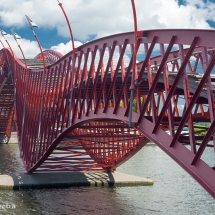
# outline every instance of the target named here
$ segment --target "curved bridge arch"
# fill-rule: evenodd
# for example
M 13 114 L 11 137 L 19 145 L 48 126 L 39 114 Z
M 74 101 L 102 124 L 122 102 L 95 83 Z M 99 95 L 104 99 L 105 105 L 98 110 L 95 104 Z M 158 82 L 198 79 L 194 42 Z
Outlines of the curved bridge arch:
M 112 110 L 108 113 L 103 113 L 103 109 L 99 109 L 100 114 L 94 114 L 93 111 L 88 114 L 90 115 L 81 119 L 76 119 L 73 125 L 62 132 L 53 142 L 51 147 L 47 150 L 45 154 L 30 171 L 30 172 L 34 171 L 40 167 L 40 171 L 44 171 L 42 169 L 46 168 L 46 165 L 43 166 L 43 162 L 49 160 L 50 155 L 53 156 L 53 152 L 59 144 L 62 144 L 63 139 L 66 137 L 72 138 L 69 145 L 77 144 L 76 141 L 80 139 L 80 145 L 82 145 L 94 161 L 97 163 L 101 170 L 109 171 L 113 171 L 119 166 L 135 154 L 144 146 L 149 142 L 149 139 L 142 135 L 134 128 L 129 128 L 128 123 L 128 118 L 120 114 L 118 115 L 112 113 Z M 103 143 L 99 145 L 95 146 L 84 143 L 84 136 L 87 137 L 92 143 L 94 138 L 101 138 L 102 134 Z M 95 123 L 96 131 L 97 132 L 93 132 L 93 138 L 88 131 L 88 133 L 84 133 L 75 134 L 73 131 L 76 129 L 88 129 L 92 128 Z M 127 140 L 125 133 L 119 134 L 119 131 L 126 130 L 127 136 Z M 116 132 L 113 132 L 113 128 L 118 128 Z M 98 129 L 104 128 L 101 133 Z M 112 131 L 106 131 L 109 127 Z M 111 141 L 111 147 L 107 148 L 110 143 Z M 93 170 L 93 168 L 86 168 L 89 170 Z M 108 153 L 113 154 L 110 156 L 107 155 Z M 63 164 L 60 168 L 64 169 Z M 71 171 L 73 170 L 73 166 L 71 166 Z M 125 112 L 125 108 L 121 113 Z M 69 144 L 65 144 L 67 148 Z M 85 166 L 82 168 L 86 170 Z M 108 135 L 112 135 L 109 138 Z M 100 122 L 98 124 L 95 122 Z M 134 115 L 136 114 L 134 111 Z M 112 156 L 114 154 L 116 156 Z
M 52 64 L 59 60 L 62 56 L 63 58 L 63 55 L 59 52 L 52 50 L 46 50 L 44 51 L 43 52 L 43 53 L 45 60 L 49 60 L 47 61 Z M 42 60 L 42 55 L 41 53 L 37 55 L 34 59 L 38 60 Z
M 213 84 L 215 80 L 214 75 L 215 53 L 214 30 L 167 30 L 155 30 L 141 31 L 138 40 L 138 57 L 137 70 L 135 74 L 136 85 L 135 98 L 132 102 L 133 107 L 132 120 L 134 124 L 133 128 L 128 128 L 131 77 L 132 73 L 133 37 L 133 32 L 115 35 L 93 41 L 78 47 L 75 54 L 75 58 L 69 53 L 53 64 L 47 67 L 44 78 L 42 70 L 30 70 L 28 76 L 25 76 L 25 68 L 8 53 L 8 61 L 16 81 L 16 98 L 17 122 L 20 150 L 27 172 L 40 171 L 65 171 L 98 170 L 111 171 L 139 150 L 149 139 L 153 141 L 178 163 L 208 191 L 211 195 L 215 197 L 214 179 L 215 175 L 213 168 L 215 164 L 207 163 L 201 159 L 206 147 L 214 148 L 215 133 L 214 106 L 214 91 Z M 27 90 L 26 109 L 23 126 L 22 127 L 24 94 L 26 86 Z M 23 141 L 19 140 L 22 129 L 24 133 Z M 42 121 L 38 121 L 40 113 L 42 114 Z M 186 148 L 184 144 L 190 144 Z M 23 83 L 29 82 L 27 86 Z

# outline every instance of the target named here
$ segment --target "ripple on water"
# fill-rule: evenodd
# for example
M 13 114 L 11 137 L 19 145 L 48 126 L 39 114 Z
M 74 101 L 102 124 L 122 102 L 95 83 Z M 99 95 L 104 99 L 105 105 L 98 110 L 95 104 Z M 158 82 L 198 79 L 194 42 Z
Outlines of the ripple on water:
M 39 214 L 49 215 L 56 214 L 62 214 L 101 215 L 111 214 L 118 215 L 128 215 L 132 214 L 149 215 L 167 215 L 180 214 L 184 215 L 191 214 L 200 215 L 204 214 L 209 215 L 214 215 L 215 207 L 215 200 L 181 168 L 156 146 L 150 145 L 145 147 L 130 160 L 117 169 L 118 171 L 145 177 L 151 178 L 155 181 L 153 186 L 122 187 L 111 188 L 91 187 L 84 187 L 60 189 L 23 190 L 19 191 L 0 191 L 0 206 L 7 203 L 15 204 L 16 209 L 0 209 L 0 214 L 14 214 L 18 215 Z M 0 145 L 0 161 L 5 164 L 0 167 L 1 174 L 5 174 L 23 172 L 24 170 L 21 159 L 19 157 L 19 153 L 17 145 Z M 205 159 L 213 159 L 210 151 Z
M 0 165 L 0 174 L 5 174 L 16 173 L 25 172 L 22 161 L 19 155 L 19 151 L 18 146 L 17 144 L 0 144 L 0 163 L 3 165 Z

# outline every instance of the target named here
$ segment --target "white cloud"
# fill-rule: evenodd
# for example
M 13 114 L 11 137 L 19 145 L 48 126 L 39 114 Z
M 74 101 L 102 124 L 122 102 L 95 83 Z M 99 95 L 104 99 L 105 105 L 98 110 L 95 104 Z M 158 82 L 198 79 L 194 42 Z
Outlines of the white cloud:
M 99 37 L 122 32 L 133 30 L 133 16 L 130 1 L 120 0 L 117 1 L 113 0 L 100 1 L 92 0 L 68 0 L 61 0 L 69 18 L 72 24 L 73 31 L 76 38 L 80 40 L 87 40 L 89 35 L 95 34 Z M 215 4 L 208 1 L 205 3 L 201 0 L 187 0 L 185 5 L 181 5 L 179 6 L 176 0 L 149 0 L 136 0 L 136 4 L 139 27 L 139 29 L 166 28 L 210 28 L 210 27 L 206 20 L 215 20 Z M 57 2 L 53 0 L 39 0 L 35 1 L 31 0 L 2 0 L 0 3 L 0 26 L 14 26 L 21 28 L 27 25 L 24 15 L 26 14 L 38 24 L 38 26 L 46 28 L 57 28 L 58 34 L 65 37 L 69 37 L 69 33 L 64 16 Z
M 18 40 L 18 44 L 19 43 L 24 54 L 27 59 L 31 59 L 35 57 L 36 55 L 40 53 L 40 50 L 36 41 L 31 41 L 26 39 L 25 39 Z M 67 44 L 61 43 L 55 46 L 53 46 L 49 49 L 57 51 L 64 55 L 71 51 L 72 49 L 72 45 L 70 40 Z M 23 58 L 22 54 L 18 46 L 18 45 L 14 39 L 13 36 L 8 34 L 5 38 L 7 40 L 11 47 L 13 51 L 16 55 L 19 58 Z M 10 48 L 9 47 L 5 40 L 3 39 L 1 39 L 1 40 L 6 48 Z M 82 43 L 78 41 L 75 41 L 75 47 L 82 45 Z
M 18 41 L 21 47 L 26 58 L 34 58 L 40 51 L 36 42 L 37 41 L 31 41 L 26 39 L 22 39 Z M 23 58 L 20 50 L 12 35 L 8 35 L 4 37 L 7 40 L 11 47 L 13 51 L 16 55 L 19 58 Z M 5 40 L 3 39 L 1 39 L 1 40 L 6 48 L 10 48 L 9 47 Z
M 55 46 L 53 46 L 49 49 L 56 51 L 57 51 L 64 55 L 71 51 L 72 49 L 72 44 L 70 40 L 69 42 L 65 44 L 63 43 L 61 43 Z M 75 41 L 74 43 L 75 47 L 80 47 L 78 46 L 82 45 L 82 43 L 78 41 Z
M 100 1 L 92 0 L 68 0 L 60 0 L 62 3 L 72 25 L 74 36 L 77 40 L 86 41 L 90 39 L 89 35 L 96 35 L 97 38 L 121 32 L 133 31 L 133 15 L 130 1 L 120 0 L 117 1 L 113 0 Z M 208 1 L 204 2 L 203 0 L 186 0 L 184 5 L 179 5 L 176 0 L 136 0 L 136 5 L 139 29 L 172 28 L 211 28 L 207 22 L 207 20 L 215 21 L 215 3 Z M 28 26 L 25 15 L 28 15 L 32 20 L 36 22 L 39 27 L 41 27 L 48 30 L 56 28 L 59 35 L 64 37 L 69 38 L 69 31 L 63 14 L 59 6 L 57 1 L 51 0 L 39 0 L 35 1 L 31 0 L 0 0 L 0 26 L 7 28 L 12 28 L 23 30 Z M 25 54 L 29 59 L 40 53 L 36 42 L 28 40 L 27 35 L 21 35 L 23 39 L 20 42 Z M 65 54 L 71 50 L 71 42 L 65 44 L 61 43 L 49 48 Z M 13 47 L 18 56 L 21 56 L 16 44 L 11 47 Z M 80 42 L 76 42 L 76 46 L 82 45 Z M 12 42 L 10 38 L 11 43 L 15 43 L 15 41 Z

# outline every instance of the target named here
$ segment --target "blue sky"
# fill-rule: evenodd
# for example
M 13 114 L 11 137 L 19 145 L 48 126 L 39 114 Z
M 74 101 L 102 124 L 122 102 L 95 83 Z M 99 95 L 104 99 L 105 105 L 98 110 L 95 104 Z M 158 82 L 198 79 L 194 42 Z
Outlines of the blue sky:
M 58 4 L 57 0 L 0 0 L 0 28 L 9 34 L 7 38 L 16 54 L 21 57 L 20 53 L 15 42 L 10 34 L 11 28 L 23 38 L 19 41 L 27 57 L 32 59 L 39 51 L 31 30 L 29 29 L 25 15 L 27 15 L 37 24 L 39 28 L 35 30 L 40 40 L 41 44 L 44 49 L 53 49 L 65 54 L 71 50 L 71 46 L 68 28 L 62 12 Z M 96 0 L 59 0 L 63 5 L 71 23 L 75 40 L 75 45 L 78 46 L 93 39 L 109 35 L 133 30 L 133 17 L 130 0 L 106 0 L 102 1 Z M 139 29 L 179 28 L 215 28 L 215 0 L 161 0 L 135 0 L 136 4 L 138 20 L 138 25 Z

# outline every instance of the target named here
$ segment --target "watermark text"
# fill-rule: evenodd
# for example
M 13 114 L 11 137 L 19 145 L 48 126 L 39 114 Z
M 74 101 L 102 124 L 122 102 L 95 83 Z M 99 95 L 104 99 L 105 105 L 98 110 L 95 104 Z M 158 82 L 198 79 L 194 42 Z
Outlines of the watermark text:
M 0 210 L 3 209 L 3 210 L 8 209 L 15 209 L 16 207 L 16 205 L 15 204 L 11 204 L 7 203 L 5 204 L 0 204 Z

